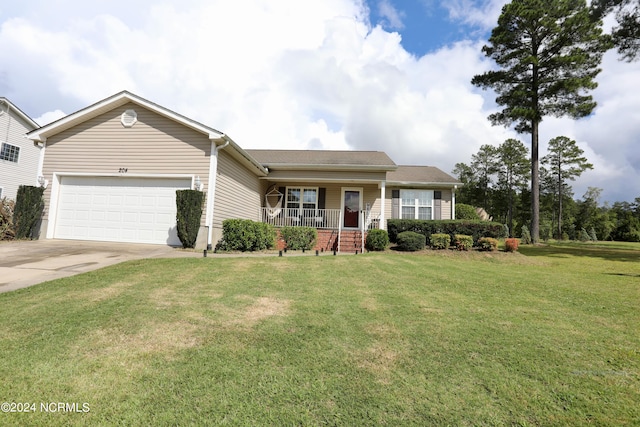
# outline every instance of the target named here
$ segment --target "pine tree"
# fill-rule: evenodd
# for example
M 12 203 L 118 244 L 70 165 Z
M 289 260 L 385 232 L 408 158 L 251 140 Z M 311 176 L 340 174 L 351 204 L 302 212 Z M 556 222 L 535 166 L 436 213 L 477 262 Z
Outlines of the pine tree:
M 564 136 L 560 136 L 549 140 L 549 154 L 542 159 L 542 163 L 547 166 L 554 183 L 554 187 L 557 195 L 558 207 L 558 237 L 562 236 L 563 189 L 567 186 L 567 181 L 572 180 L 581 175 L 586 169 L 593 169 L 593 165 L 589 163 L 583 155 L 584 151 L 578 147 L 575 141 Z
M 473 77 L 472 84 L 485 89 L 493 89 L 497 94 L 496 103 L 504 109 L 488 116 L 493 125 L 515 126 L 515 130 L 520 133 L 531 133 L 531 233 L 534 243 L 539 240 L 539 158 L 538 127 L 544 116 L 567 116 L 576 119 L 589 115 L 597 105 L 587 92 L 597 86 L 595 81 L 604 51 L 608 48 L 608 38 L 602 35 L 602 21 L 593 18 L 584 0 L 514 0 L 503 7 L 496 27 L 492 31 L 489 41 L 482 49 L 486 56 L 495 61 L 499 68 Z

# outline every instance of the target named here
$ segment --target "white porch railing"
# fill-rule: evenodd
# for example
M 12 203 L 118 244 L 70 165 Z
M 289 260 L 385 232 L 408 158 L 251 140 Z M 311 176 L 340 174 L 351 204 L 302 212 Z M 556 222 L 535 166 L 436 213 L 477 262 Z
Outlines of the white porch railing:
M 301 226 L 312 227 L 320 229 L 338 229 L 340 221 L 340 209 L 308 209 L 284 208 L 275 210 L 267 208 L 262 208 L 261 218 L 263 222 L 270 224 L 276 227 L 295 226 Z
M 312 227 L 320 229 L 330 229 L 339 230 L 343 229 L 341 209 L 302 209 L 292 208 L 272 209 L 262 207 L 261 212 L 262 222 L 270 224 L 275 227 L 296 226 L 301 226 Z M 376 229 L 380 227 L 379 220 L 381 214 L 369 211 L 362 211 L 360 217 L 360 230 L 365 230 Z

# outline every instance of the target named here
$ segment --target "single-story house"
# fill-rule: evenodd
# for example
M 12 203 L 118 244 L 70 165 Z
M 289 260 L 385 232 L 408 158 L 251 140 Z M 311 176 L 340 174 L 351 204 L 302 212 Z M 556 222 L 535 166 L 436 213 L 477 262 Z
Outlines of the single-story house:
M 30 140 L 25 137 L 27 133 L 40 126 L 5 97 L 0 97 L 0 199 L 5 197 L 9 199 L 15 200 L 19 186 L 23 185 L 38 186 L 38 172 L 40 156 L 40 148 Z
M 310 226 L 319 229 L 319 247 L 330 249 L 360 248 L 367 229 L 385 227 L 388 218 L 451 219 L 455 211 L 455 190 L 460 182 L 433 166 L 398 166 L 384 152 L 362 151 L 271 150 L 245 150 L 223 133 L 128 92 L 124 91 L 29 133 L 28 137 L 43 147 L 40 173 L 49 183 L 45 193 L 46 209 L 42 219 L 41 236 L 48 238 L 131 242 L 177 245 L 175 190 L 192 188 L 204 191 L 206 201 L 197 246 L 213 248 L 222 236 L 222 220 L 240 218 L 266 222 L 277 226 Z

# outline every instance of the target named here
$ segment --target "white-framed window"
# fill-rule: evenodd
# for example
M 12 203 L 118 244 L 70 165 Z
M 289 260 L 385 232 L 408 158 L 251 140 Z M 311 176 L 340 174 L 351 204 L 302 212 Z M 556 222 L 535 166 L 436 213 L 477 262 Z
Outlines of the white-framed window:
M 0 150 L 0 160 L 4 160 L 16 163 L 18 162 L 20 147 L 16 146 L 6 143 L 2 143 Z
M 318 202 L 318 187 L 287 187 L 286 208 L 289 209 L 300 209 L 317 211 Z M 301 214 L 304 211 L 300 211 Z
M 400 190 L 400 213 L 402 219 L 416 219 L 429 220 L 433 219 L 433 190 Z

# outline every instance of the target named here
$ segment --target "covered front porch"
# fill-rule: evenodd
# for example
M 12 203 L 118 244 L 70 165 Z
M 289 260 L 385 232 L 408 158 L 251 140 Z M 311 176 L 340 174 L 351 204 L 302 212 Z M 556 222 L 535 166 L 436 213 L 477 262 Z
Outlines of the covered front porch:
M 266 191 L 260 217 L 262 222 L 270 224 L 278 229 L 284 227 L 311 227 L 318 230 L 317 250 L 347 252 L 362 252 L 368 230 L 382 228 L 384 224 L 383 219 L 383 193 L 379 185 L 363 184 L 359 186 L 322 183 L 314 184 L 305 183 L 300 185 L 289 183 L 282 185 L 271 183 Z

